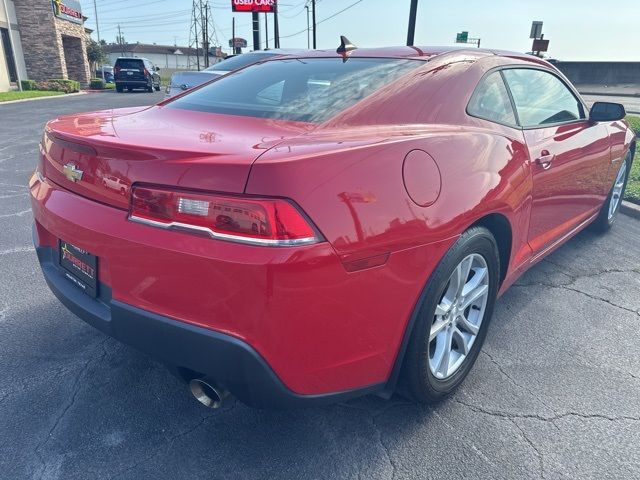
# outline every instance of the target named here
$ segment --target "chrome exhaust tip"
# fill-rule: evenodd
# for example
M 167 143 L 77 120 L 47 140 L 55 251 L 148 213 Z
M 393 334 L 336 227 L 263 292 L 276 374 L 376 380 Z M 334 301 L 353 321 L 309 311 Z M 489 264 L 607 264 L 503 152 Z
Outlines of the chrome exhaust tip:
M 214 409 L 217 409 L 221 407 L 224 399 L 229 396 L 229 391 L 221 389 L 213 385 L 205 379 L 194 379 L 189 382 L 189 387 L 192 394 L 196 400 L 206 407 Z

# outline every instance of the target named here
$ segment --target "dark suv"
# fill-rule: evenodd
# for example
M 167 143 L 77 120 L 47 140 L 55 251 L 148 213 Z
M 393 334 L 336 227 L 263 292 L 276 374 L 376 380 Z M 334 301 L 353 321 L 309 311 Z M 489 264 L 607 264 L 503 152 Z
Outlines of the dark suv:
M 135 88 L 145 89 L 150 92 L 156 91 L 160 91 L 161 81 L 159 73 L 158 75 L 159 68 L 153 65 L 152 62 L 145 58 L 139 58 L 121 57 L 116 60 L 114 68 L 114 73 L 116 88 L 117 92 L 122 92 L 126 88 L 129 92 Z

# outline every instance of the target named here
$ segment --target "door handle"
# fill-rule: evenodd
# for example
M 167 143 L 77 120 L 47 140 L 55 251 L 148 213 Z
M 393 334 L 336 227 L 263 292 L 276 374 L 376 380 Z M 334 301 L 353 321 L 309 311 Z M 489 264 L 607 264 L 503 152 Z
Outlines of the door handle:
M 543 150 L 540 157 L 536 158 L 536 163 L 541 166 L 544 170 L 548 170 L 550 168 L 553 161 L 555 157 L 555 155 L 550 154 L 548 150 Z

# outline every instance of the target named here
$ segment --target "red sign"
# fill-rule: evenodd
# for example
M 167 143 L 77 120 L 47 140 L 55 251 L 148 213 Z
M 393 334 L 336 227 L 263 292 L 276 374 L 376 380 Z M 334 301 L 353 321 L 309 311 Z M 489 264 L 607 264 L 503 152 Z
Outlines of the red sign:
M 232 0 L 232 12 L 275 12 L 277 5 L 277 0 Z

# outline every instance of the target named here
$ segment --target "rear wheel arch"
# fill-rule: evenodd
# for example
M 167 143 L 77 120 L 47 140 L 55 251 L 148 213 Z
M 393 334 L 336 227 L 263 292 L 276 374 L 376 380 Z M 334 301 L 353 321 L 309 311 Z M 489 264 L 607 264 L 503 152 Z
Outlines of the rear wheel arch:
M 498 288 L 505 278 L 508 271 L 512 248 L 513 241 L 511 224 L 507 217 L 500 213 L 492 213 L 482 217 L 471 224 L 463 231 L 466 232 L 476 227 L 482 227 L 488 230 L 495 240 L 498 250 L 498 256 L 500 272 L 500 277 L 498 281 Z M 422 305 L 425 300 L 428 288 L 432 279 L 433 273 L 427 279 L 407 324 L 405 327 L 402 340 L 399 346 L 394 364 L 384 388 L 378 395 L 387 399 L 396 391 L 401 374 L 409 342 Z
M 513 243 L 513 232 L 510 221 L 505 215 L 498 213 L 492 213 L 481 218 L 472 224 L 469 228 L 476 226 L 481 226 L 486 228 L 493 236 L 496 242 L 498 248 L 500 265 L 500 285 L 505 280 L 510 263 Z

